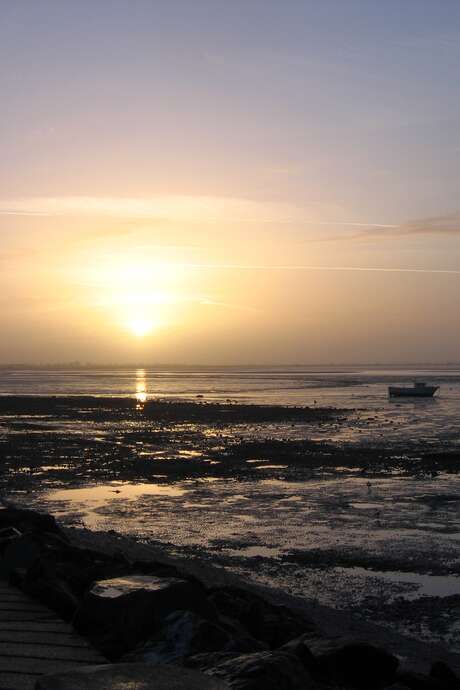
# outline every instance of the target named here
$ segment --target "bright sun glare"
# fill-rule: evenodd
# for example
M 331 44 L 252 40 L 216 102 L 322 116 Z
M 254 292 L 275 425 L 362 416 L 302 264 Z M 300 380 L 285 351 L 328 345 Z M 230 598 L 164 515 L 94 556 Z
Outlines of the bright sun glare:
M 98 292 L 96 303 L 99 308 L 103 308 L 126 332 L 139 339 L 145 338 L 167 322 L 172 309 L 181 301 L 178 285 L 179 280 L 182 276 L 176 266 L 156 260 L 138 257 L 109 256 L 104 259 L 95 261 L 89 270 L 88 281 Z
M 152 320 L 148 318 L 144 317 L 137 317 L 130 320 L 127 325 L 132 334 L 138 337 L 144 337 L 148 335 L 152 332 L 154 325 Z

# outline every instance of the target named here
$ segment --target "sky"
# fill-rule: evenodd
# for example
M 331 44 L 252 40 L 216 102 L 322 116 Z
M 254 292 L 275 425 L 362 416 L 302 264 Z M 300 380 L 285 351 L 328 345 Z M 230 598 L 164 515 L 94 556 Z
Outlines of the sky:
M 287 364 L 460 362 L 460 3 L 456 0 L 285 0 L 0 0 L 0 362 L 60 363 L 72 361 L 107 363 Z

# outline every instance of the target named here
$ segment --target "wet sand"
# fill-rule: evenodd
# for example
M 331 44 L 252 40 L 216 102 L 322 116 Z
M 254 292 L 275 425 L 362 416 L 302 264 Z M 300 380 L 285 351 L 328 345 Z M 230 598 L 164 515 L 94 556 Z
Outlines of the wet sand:
M 0 451 L 3 469 L 1 488 L 16 500 L 51 511 L 67 525 L 83 525 L 99 530 L 112 529 L 151 543 L 160 542 L 173 554 L 195 555 L 257 581 L 375 621 L 421 639 L 440 641 L 460 650 L 460 566 L 458 543 L 460 532 L 458 471 L 460 454 L 455 445 L 425 446 L 418 443 L 337 443 L 357 421 L 357 411 L 293 407 L 157 401 L 150 403 L 124 398 L 0 398 Z M 370 414 L 362 410 L 357 423 L 364 425 Z

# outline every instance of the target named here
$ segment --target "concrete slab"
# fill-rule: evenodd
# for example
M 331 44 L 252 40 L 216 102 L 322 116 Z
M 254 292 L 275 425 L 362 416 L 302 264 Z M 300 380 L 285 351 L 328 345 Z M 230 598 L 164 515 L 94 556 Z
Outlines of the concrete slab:
M 37 613 L 49 616 L 49 609 L 45 609 L 43 606 L 35 605 L 27 601 L 22 601 L 18 599 L 13 600 L 5 601 L 0 601 L 0 612 L 5 611 L 9 612 L 14 611 L 32 613 Z
M 0 645 L 13 642 L 30 643 L 34 643 L 38 645 L 53 645 L 69 647 L 87 648 L 87 645 L 71 633 L 40 631 L 18 630 L 11 630 L 7 631 L 0 631 Z
M 228 690 L 228 686 L 220 680 L 203 674 L 197 671 L 171 666 L 160 666 L 144 664 L 115 664 L 77 670 L 60 674 L 40 677 L 36 685 L 36 690 Z
M 28 659 L 59 660 L 68 660 L 77 663 L 101 663 L 101 657 L 99 653 L 92 649 L 86 646 L 70 646 L 55 644 L 49 644 L 21 641 L 0 642 L 0 658 L 5 657 L 22 659 L 23 658 L 27 661 Z
M 23 622 L 15 620 L 9 621 L 4 621 L 0 619 L 0 633 L 4 631 L 6 632 L 16 630 L 21 630 L 51 632 L 62 634 L 76 635 L 75 633 L 70 625 L 59 619 L 52 618 L 47 620 L 41 620 L 39 621 L 35 619 L 30 621 L 27 626 L 24 626 Z
M 16 673 L 0 672 L 0 688 L 7 690 L 32 690 L 34 689 L 37 676 L 34 674 L 30 676 L 26 674 Z
M 0 622 L 19 622 L 23 623 L 30 622 L 37 622 L 41 620 L 44 622 L 51 620 L 53 617 L 51 613 L 41 611 L 25 610 L 20 611 L 5 609 L 0 609 Z
M 37 680 L 41 675 L 58 673 L 90 664 L 99 665 L 107 661 L 82 638 L 76 634 L 71 626 L 57 617 L 55 613 L 43 605 L 31 599 L 18 590 L 2 582 L 0 586 L 0 688 L 11 690 L 33 690 Z

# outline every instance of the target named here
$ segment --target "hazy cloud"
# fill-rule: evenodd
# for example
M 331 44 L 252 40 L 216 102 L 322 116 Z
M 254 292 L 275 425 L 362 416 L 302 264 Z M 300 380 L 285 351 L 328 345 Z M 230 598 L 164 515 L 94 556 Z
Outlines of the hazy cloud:
M 347 223 L 341 223 L 341 225 L 351 225 L 364 228 L 358 232 L 331 236 L 323 238 L 319 238 L 311 241 L 366 241 L 375 239 L 380 240 L 409 237 L 410 236 L 433 235 L 460 236 L 460 211 L 449 215 L 424 218 L 406 222 L 398 225 L 383 224 Z
M 96 217 L 126 221 L 191 222 L 202 223 L 219 221 L 223 223 L 227 222 L 271 224 L 292 224 L 318 226 L 344 226 L 370 228 L 394 228 L 399 227 L 383 223 L 356 221 L 346 219 L 328 218 L 331 210 L 315 203 L 304 207 L 281 202 L 273 203 L 232 197 L 169 195 L 148 198 L 110 197 L 88 197 L 80 196 L 58 197 L 35 197 L 0 200 L 0 216 L 89 217 Z M 121 234 L 125 231 L 120 229 Z
M 95 197 L 72 196 L 68 197 L 37 197 L 0 200 L 0 215 L 33 216 L 71 216 L 101 217 L 121 219 L 143 219 L 163 221 L 204 222 L 226 221 L 249 222 L 268 222 L 300 219 L 300 210 L 288 204 L 276 203 L 264 203 L 242 198 L 203 196 L 164 195 L 151 198 Z
M 400 226 L 398 234 L 405 235 L 440 234 L 453 235 L 460 235 L 460 211 L 452 214 L 415 220 Z
M 315 207 L 310 210 L 293 204 L 261 202 L 249 199 L 228 197 L 204 196 L 166 195 L 149 198 L 69 196 L 65 197 L 34 197 L 0 200 L 0 216 L 83 217 L 103 218 L 121 221 L 119 228 L 102 228 L 86 231 L 92 238 L 96 236 L 133 234 L 137 229 L 129 225 L 130 221 L 140 222 L 227 223 L 291 224 L 299 226 L 358 228 L 356 232 L 343 233 L 323 238 L 315 238 L 310 241 L 362 241 L 424 235 L 460 235 L 460 212 L 440 216 L 417 219 L 399 224 L 359 221 L 325 217 L 325 209 Z

